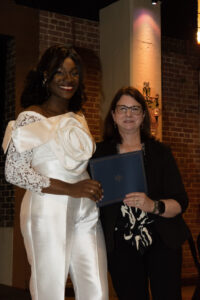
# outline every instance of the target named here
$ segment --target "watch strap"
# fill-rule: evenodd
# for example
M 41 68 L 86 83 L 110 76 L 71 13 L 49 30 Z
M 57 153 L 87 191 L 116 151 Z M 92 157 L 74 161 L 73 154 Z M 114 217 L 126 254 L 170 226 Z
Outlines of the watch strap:
M 159 200 L 155 200 L 154 203 L 154 208 L 152 212 L 153 214 L 157 214 L 160 215 L 164 213 L 165 211 L 165 203 L 163 201 Z

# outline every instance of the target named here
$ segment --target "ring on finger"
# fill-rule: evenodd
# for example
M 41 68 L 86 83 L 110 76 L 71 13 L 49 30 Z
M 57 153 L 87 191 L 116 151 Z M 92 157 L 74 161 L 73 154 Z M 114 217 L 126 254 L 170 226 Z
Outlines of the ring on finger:
M 135 200 L 135 206 L 139 206 L 139 200 Z

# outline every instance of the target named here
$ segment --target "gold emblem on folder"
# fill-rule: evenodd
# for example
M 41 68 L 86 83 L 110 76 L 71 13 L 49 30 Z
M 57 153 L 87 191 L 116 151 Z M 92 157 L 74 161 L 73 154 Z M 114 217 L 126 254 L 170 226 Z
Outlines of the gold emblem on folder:
M 115 181 L 120 182 L 121 182 L 121 181 L 123 177 L 121 175 L 117 175 L 114 177 Z

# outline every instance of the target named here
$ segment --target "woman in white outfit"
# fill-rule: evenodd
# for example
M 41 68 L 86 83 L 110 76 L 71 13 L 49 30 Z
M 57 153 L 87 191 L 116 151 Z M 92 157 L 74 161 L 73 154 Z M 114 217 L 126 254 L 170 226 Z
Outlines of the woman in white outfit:
M 8 124 L 3 143 L 4 150 L 7 154 L 5 170 L 6 180 L 11 183 L 26 189 L 22 203 L 20 216 L 22 232 L 29 262 L 31 266 L 30 292 L 33 300 L 64 300 L 66 280 L 69 272 L 73 283 L 76 299 L 81 300 L 108 300 L 107 273 L 107 265 L 104 241 L 96 202 L 102 199 L 102 189 L 98 182 L 90 179 L 86 170 L 88 161 L 95 149 L 95 144 L 90 133 L 85 119 L 81 111 L 82 104 L 85 99 L 84 93 L 80 58 L 74 49 L 57 45 L 47 49 L 35 70 L 31 71 L 27 77 L 26 84 L 21 98 L 22 106 L 26 109 L 20 113 L 16 121 L 12 121 Z

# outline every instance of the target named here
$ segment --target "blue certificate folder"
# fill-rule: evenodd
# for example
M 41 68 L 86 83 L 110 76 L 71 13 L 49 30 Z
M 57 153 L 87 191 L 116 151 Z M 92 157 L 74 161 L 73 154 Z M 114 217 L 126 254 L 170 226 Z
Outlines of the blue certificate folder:
M 90 160 L 90 169 L 92 178 L 100 182 L 103 188 L 104 192 L 104 196 L 102 200 L 96 205 L 103 206 L 122 201 L 126 194 L 133 192 L 143 192 L 147 193 L 147 188 L 146 179 L 143 160 L 143 151 L 135 151 L 131 152 L 122 154 L 118 154 L 110 156 L 106 156 L 101 158 L 95 158 Z

